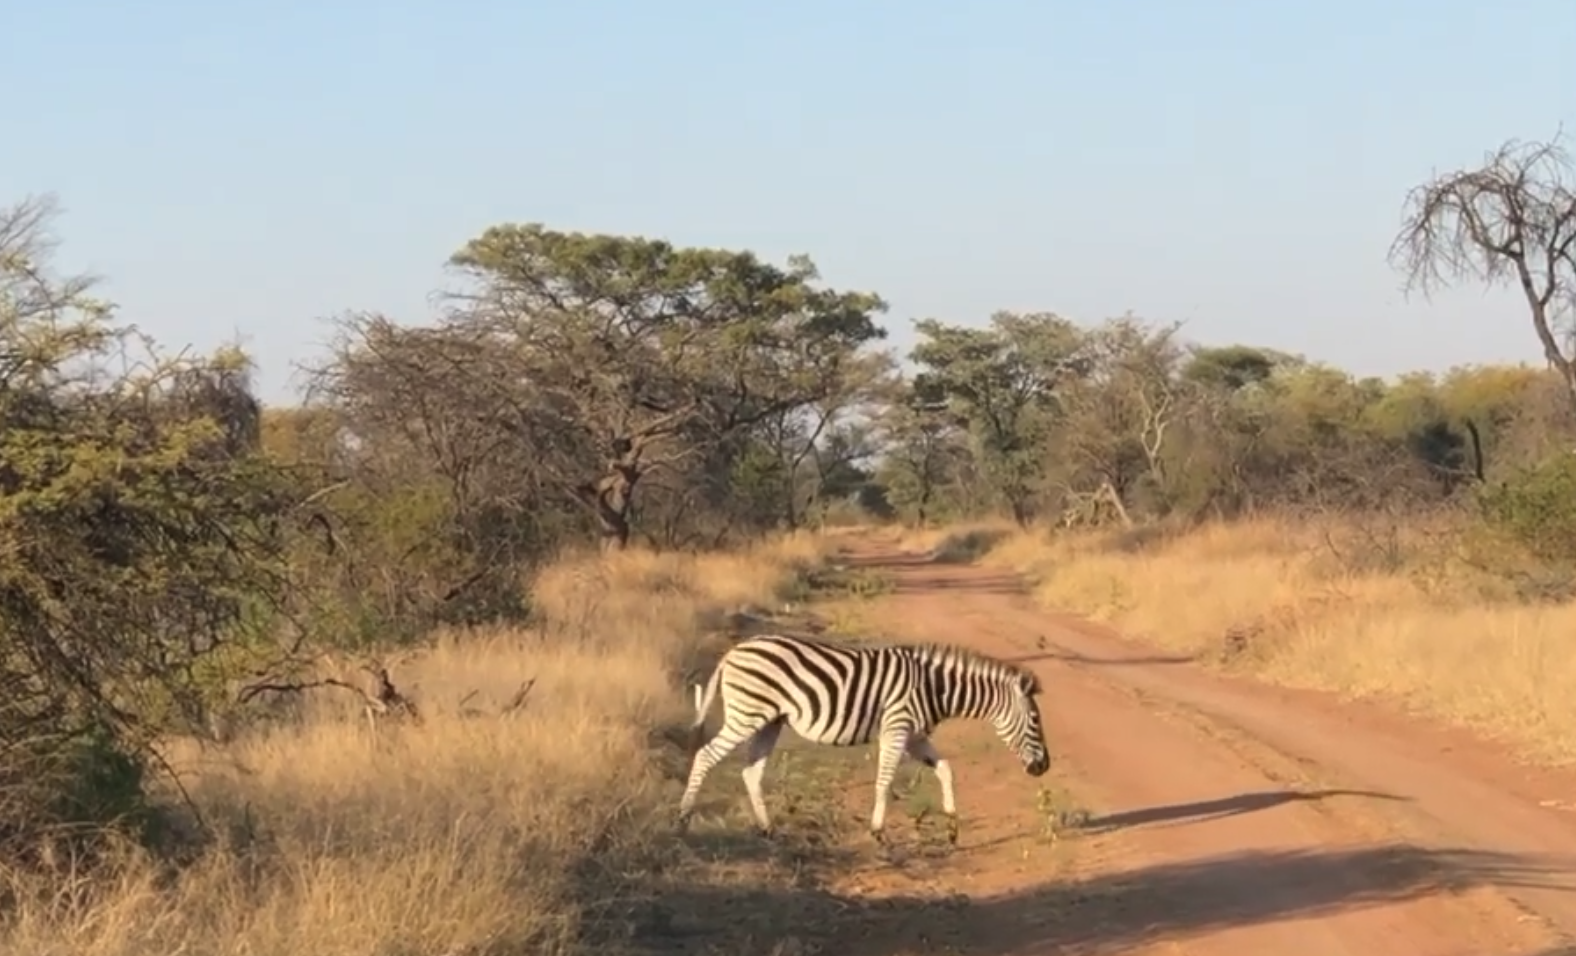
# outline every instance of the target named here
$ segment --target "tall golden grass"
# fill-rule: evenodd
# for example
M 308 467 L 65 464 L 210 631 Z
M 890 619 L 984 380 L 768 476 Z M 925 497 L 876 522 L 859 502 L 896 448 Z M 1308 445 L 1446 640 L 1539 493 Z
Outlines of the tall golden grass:
M 591 929 L 617 936 L 618 927 L 593 925 L 612 918 L 616 884 L 586 874 L 636 866 L 669 836 L 676 794 L 654 760 L 652 730 L 690 717 L 689 700 L 674 678 L 696 648 L 700 623 L 717 609 L 743 602 L 768 603 L 821 556 L 822 541 L 797 535 L 734 554 L 656 555 L 642 551 L 566 560 L 541 572 L 531 590 L 546 623 L 537 631 L 495 629 L 445 634 L 394 674 L 424 709 L 422 724 L 370 730 L 343 706 L 317 705 L 297 724 L 252 733 L 221 749 L 173 741 L 170 757 L 191 800 L 221 839 L 179 869 L 131 849 L 113 865 L 79 873 L 64 861 L 50 877 L 24 884 L 0 931 L 0 952 L 46 956 L 365 956 L 579 952 Z M 532 677 L 537 682 L 521 712 L 502 718 L 498 705 Z
M 1338 520 L 1318 523 L 1266 519 L 1179 531 L 1056 535 L 998 529 L 998 540 L 980 560 L 1023 572 L 1041 604 L 1083 614 L 1154 645 L 1240 667 L 1276 683 L 1400 701 L 1405 707 L 1501 737 L 1536 758 L 1554 762 L 1576 761 L 1576 603 L 1528 603 L 1478 567 L 1471 537 L 1450 526 L 1398 524 L 1389 528 Z

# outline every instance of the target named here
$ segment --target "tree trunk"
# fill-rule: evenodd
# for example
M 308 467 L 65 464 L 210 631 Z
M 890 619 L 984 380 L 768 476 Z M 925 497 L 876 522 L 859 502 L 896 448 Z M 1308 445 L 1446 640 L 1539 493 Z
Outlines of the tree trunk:
M 574 489 L 574 497 L 591 510 L 597 522 L 603 550 L 627 550 L 632 538 L 632 524 L 630 517 L 635 482 L 623 474 L 616 473 L 602 477 L 595 486 L 581 485 Z
M 1032 516 L 1028 501 L 1028 494 L 1021 491 L 1016 491 L 1008 495 L 1010 508 L 1016 525 L 1020 528 L 1025 529 L 1029 526 Z
M 1548 314 L 1548 304 L 1555 290 L 1552 285 L 1541 295 L 1524 256 L 1514 260 L 1520 285 L 1530 309 L 1534 328 L 1548 365 L 1560 375 L 1573 410 L 1576 411 L 1576 365 L 1565 355 L 1558 342 Z
M 622 512 L 610 512 L 599 516 L 602 550 L 607 551 L 623 551 L 628 548 L 632 534 L 631 525 L 626 514 Z

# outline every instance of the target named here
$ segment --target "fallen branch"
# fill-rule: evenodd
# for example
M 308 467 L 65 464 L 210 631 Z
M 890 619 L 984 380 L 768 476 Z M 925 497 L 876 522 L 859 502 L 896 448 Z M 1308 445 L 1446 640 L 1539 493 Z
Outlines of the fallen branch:
M 500 712 L 500 717 L 508 716 L 523 709 L 530 693 L 538 679 L 534 677 L 522 683 L 522 684 Z
M 356 667 L 370 679 L 370 685 L 343 677 L 345 671 L 331 655 L 323 655 L 315 663 L 333 672 L 323 676 L 299 679 L 265 677 L 244 686 L 235 694 L 238 704 L 245 704 L 267 692 L 298 694 L 320 688 L 337 688 L 354 694 L 360 698 L 370 727 L 375 733 L 377 717 L 384 716 L 407 719 L 419 724 L 422 718 L 418 707 L 412 699 L 400 691 L 394 683 L 385 664 L 377 661 L 360 661 Z
M 501 719 L 523 710 L 531 691 L 538 680 L 534 677 L 522 683 L 509 700 L 493 715 Z M 473 688 L 463 696 L 455 707 L 460 717 L 468 719 L 488 716 L 481 708 L 467 706 L 480 692 Z

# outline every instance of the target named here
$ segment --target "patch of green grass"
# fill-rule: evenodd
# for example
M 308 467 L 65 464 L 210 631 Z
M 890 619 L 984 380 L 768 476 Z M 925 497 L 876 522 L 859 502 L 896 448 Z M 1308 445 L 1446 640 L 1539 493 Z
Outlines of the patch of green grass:
M 763 846 L 774 860 L 800 867 L 823 868 L 848 861 L 840 846 L 859 833 L 859 820 L 847 810 L 846 793 L 866 766 L 862 749 L 809 745 L 786 731 L 768 762 L 762 786 L 773 831 L 767 838 L 759 835 L 741 775 L 743 746 L 710 772 L 698 802 L 693 831 L 702 842 L 715 841 L 730 845 L 746 844 Z
M 1092 817 L 1091 812 L 1077 803 L 1069 792 L 1062 788 L 1053 786 L 1042 786 L 1037 789 L 1035 803 L 1037 817 L 1040 823 L 1040 837 L 1054 843 L 1070 832 L 1076 831 L 1086 825 Z
M 635 938 L 615 952 L 778 956 L 789 953 L 822 952 L 827 941 L 847 928 L 841 909 L 824 889 L 828 878 L 869 860 L 861 819 L 846 804 L 848 789 L 865 768 L 860 750 L 812 746 L 786 732 L 767 765 L 763 788 L 774 831 L 768 836 L 758 833 L 742 777 L 742 746 L 708 774 L 688 833 L 663 842 L 656 858 L 614 892 L 609 905 L 621 910 L 620 923 L 635 926 Z M 689 768 L 689 757 L 678 754 L 668 775 L 674 812 Z M 673 748 L 670 732 L 654 741 L 660 747 Z
M 877 635 L 871 621 L 868 607 L 856 600 L 846 600 L 831 601 L 818 605 L 819 622 L 822 626 L 822 634 L 826 639 L 855 643 L 869 640 Z
M 948 853 L 955 849 L 949 840 L 947 823 L 939 783 L 931 770 L 916 762 L 906 762 L 900 767 L 893 785 L 887 821 L 888 829 L 896 833 L 907 825 L 913 830 L 911 853 L 917 850 L 927 856 Z
M 810 599 L 823 599 L 840 597 L 862 599 L 871 599 L 893 591 L 894 585 L 892 578 L 876 569 L 852 567 L 834 564 L 812 571 L 806 579 Z
M 918 818 L 942 812 L 941 794 L 933 773 L 917 763 L 905 762 L 900 768 L 892 790 L 893 803 L 901 803 L 903 810 L 913 817 Z
M 775 829 L 781 834 L 790 829 L 797 834 L 789 837 L 818 846 L 828 846 L 855 836 L 860 829 L 859 820 L 848 811 L 847 794 L 866 767 L 863 750 L 815 745 L 794 739 L 783 741 L 774 753 L 764 785 L 767 792 L 768 810 L 773 813 Z

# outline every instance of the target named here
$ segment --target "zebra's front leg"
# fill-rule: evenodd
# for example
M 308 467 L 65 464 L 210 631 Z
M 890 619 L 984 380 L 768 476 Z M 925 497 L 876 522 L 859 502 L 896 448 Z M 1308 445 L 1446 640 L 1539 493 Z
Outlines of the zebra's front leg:
M 908 744 L 909 732 L 905 729 L 884 732 L 880 739 L 877 775 L 875 785 L 874 804 L 870 824 L 871 833 L 877 843 L 884 844 L 884 823 L 891 788 L 899 764 Z
M 955 845 L 958 839 L 959 831 L 952 770 L 949 762 L 942 757 L 927 737 L 911 736 L 907 744 L 907 754 L 933 770 L 939 782 L 942 793 L 943 810 L 947 820 L 948 843 Z
M 762 835 L 771 836 L 772 828 L 764 798 L 762 784 L 766 763 L 778 740 L 784 721 L 780 719 L 761 728 L 749 739 L 745 765 L 742 774 L 753 812 Z

